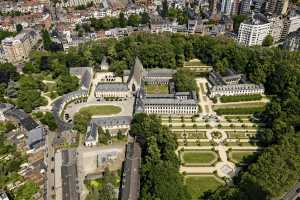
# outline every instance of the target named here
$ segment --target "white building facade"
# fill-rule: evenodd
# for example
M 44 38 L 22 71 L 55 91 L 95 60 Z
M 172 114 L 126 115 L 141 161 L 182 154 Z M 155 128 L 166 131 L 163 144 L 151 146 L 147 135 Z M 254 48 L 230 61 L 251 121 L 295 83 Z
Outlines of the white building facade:
M 238 35 L 238 42 L 247 46 L 260 45 L 261 45 L 266 36 L 270 34 L 271 30 L 271 24 L 270 22 L 262 23 L 257 22 L 251 23 L 248 22 L 244 22 L 240 24 Z

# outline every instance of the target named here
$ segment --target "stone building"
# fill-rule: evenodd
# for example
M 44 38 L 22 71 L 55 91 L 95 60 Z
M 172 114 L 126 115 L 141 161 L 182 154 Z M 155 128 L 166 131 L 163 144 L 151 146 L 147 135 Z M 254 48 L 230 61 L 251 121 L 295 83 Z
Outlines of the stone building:
M 123 83 L 98 83 L 95 89 L 95 93 L 94 94 L 96 98 L 105 98 L 109 97 L 122 98 L 127 98 L 131 96 L 131 93 L 129 89 L 128 88 L 127 84 Z
M 28 58 L 29 55 L 33 47 L 37 42 L 39 38 L 39 35 L 33 30 L 31 29 L 23 31 L 16 36 L 14 37 L 10 37 L 6 38 L 1 42 L 5 58 L 8 62 L 14 63 L 21 62 Z
M 221 75 L 217 72 L 211 72 L 208 79 L 209 81 L 209 97 L 212 98 L 222 96 L 230 96 L 245 95 L 258 94 L 262 94 L 264 93 L 264 89 L 263 85 L 259 85 L 248 82 L 242 74 L 237 74 L 234 70 L 228 69 L 227 69 L 224 76 Z

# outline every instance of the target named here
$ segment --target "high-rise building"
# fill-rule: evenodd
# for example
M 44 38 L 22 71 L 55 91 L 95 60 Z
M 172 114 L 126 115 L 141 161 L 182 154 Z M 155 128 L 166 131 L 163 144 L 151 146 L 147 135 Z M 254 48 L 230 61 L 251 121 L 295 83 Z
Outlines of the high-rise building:
M 231 15 L 237 15 L 239 12 L 241 1 L 239 0 L 233 0 L 231 8 Z
M 14 37 L 9 37 L 2 40 L 2 47 L 4 52 L 5 58 L 8 62 L 12 62 L 13 63 L 22 61 L 27 58 L 32 48 L 36 43 L 38 39 L 38 35 L 35 31 L 31 30 L 26 30 Z
M 281 37 L 281 39 L 285 39 L 286 37 L 289 33 L 297 31 L 300 27 L 300 14 L 299 14 L 295 12 L 294 12 L 292 13 L 288 16 L 288 17 L 284 19 L 284 25 Z
M 281 38 L 282 32 L 284 28 L 284 21 L 282 17 L 280 16 L 275 16 L 277 17 L 273 17 L 268 19 L 271 24 L 271 28 L 269 29 L 271 29 L 270 33 L 273 38 L 274 42 L 278 42 Z
M 300 50 L 300 28 L 298 31 L 290 33 L 286 38 L 283 44 L 283 48 L 287 49 L 291 51 Z
M 246 15 L 250 13 L 251 9 L 252 0 L 242 0 L 240 6 L 240 12 L 241 14 Z
M 210 9 L 212 13 L 212 15 L 216 15 L 218 11 L 217 9 L 217 5 L 218 1 L 216 0 L 211 0 L 210 3 Z
M 289 1 L 287 0 L 267 0 L 266 3 L 266 5 L 265 10 L 266 14 L 274 16 L 277 16 L 286 14 L 288 6 Z
M 245 45 L 250 46 L 257 45 L 261 45 L 266 36 L 270 34 L 271 28 L 271 23 L 267 19 L 267 18 L 260 14 L 252 15 L 252 19 L 246 21 L 241 23 L 239 28 L 238 37 L 238 42 Z
M 222 0 L 221 5 L 221 13 L 226 15 L 230 15 L 231 13 L 233 2 L 233 0 Z

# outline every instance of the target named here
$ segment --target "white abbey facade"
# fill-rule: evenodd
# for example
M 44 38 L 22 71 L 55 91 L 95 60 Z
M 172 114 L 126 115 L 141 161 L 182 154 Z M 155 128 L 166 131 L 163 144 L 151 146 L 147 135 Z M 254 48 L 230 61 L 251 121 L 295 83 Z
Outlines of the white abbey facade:
M 225 73 L 227 74 L 225 76 L 221 76 L 219 73 L 215 72 L 210 73 L 208 80 L 209 80 L 209 97 L 212 98 L 222 96 L 232 96 L 245 95 L 258 94 L 262 94 L 264 93 L 264 89 L 263 85 L 261 85 L 250 83 L 246 81 L 242 74 L 236 74 L 236 72 L 230 69 L 227 69 Z

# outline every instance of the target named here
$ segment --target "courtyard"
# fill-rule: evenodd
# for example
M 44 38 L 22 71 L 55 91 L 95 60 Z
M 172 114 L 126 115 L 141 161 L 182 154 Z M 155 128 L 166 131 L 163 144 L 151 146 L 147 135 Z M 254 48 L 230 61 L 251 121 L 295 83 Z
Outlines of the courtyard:
M 167 94 L 169 93 L 169 89 L 167 84 L 146 84 L 144 87 L 146 93 L 149 94 Z

